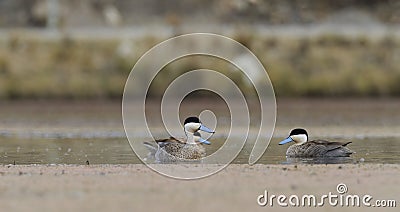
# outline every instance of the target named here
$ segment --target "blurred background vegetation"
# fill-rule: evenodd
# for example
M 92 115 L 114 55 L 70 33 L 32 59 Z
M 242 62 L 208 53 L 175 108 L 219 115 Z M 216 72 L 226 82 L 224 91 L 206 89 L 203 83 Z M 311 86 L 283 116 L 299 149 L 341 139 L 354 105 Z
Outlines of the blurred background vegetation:
M 97 98 L 121 98 L 125 82 L 131 69 L 141 55 L 159 42 L 176 35 L 193 32 L 212 32 L 228 36 L 240 42 L 252 50 L 265 66 L 271 79 L 277 96 L 300 97 L 324 96 L 331 97 L 358 96 L 400 96 L 400 0 L 331 0 L 327 1 L 309 0 L 274 0 L 270 1 L 252 0 L 161 1 L 153 0 L 126 1 L 122 0 L 0 0 L 0 99 L 37 98 L 41 99 L 54 98 L 68 99 Z M 202 68 L 204 64 L 200 59 L 182 61 L 164 68 L 163 76 L 171 76 L 196 68 Z M 206 65 L 225 72 L 228 67 L 216 60 L 209 60 Z M 154 82 L 155 87 L 164 87 L 162 79 Z M 163 91 L 151 89 L 151 95 L 156 95 Z

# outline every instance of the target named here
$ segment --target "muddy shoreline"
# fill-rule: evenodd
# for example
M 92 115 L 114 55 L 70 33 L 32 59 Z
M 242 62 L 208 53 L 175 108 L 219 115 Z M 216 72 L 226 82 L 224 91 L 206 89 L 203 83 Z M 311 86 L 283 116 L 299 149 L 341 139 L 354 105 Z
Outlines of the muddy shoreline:
M 375 199 L 395 199 L 399 204 L 400 164 L 353 164 L 331 165 L 240 165 L 231 165 L 217 174 L 198 180 L 177 180 L 162 176 L 152 171 L 142 164 L 125 165 L 10 165 L 0 166 L 0 202 L 4 211 L 53 211 L 70 211 L 74 210 L 85 211 L 108 211 L 112 210 L 125 211 L 173 211 L 214 211 L 218 210 L 231 211 L 266 211 L 272 208 L 257 206 L 256 198 L 266 190 L 271 194 L 299 195 L 306 194 L 322 195 L 331 192 L 336 192 L 336 186 L 340 183 L 346 184 L 348 188 L 348 194 L 371 195 Z M 342 211 L 373 211 L 375 207 L 340 207 Z M 328 205 L 322 208 L 296 207 L 296 211 L 304 211 L 317 210 L 330 211 L 336 209 Z M 276 205 L 271 209 L 275 211 L 285 209 Z M 391 209 L 395 212 L 395 208 L 383 208 L 387 211 Z

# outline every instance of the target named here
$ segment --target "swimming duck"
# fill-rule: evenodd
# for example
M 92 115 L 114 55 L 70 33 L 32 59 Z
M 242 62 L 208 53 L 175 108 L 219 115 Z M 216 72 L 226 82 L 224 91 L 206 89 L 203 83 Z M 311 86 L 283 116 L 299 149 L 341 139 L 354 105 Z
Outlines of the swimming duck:
M 185 120 L 184 125 L 184 130 L 187 138 L 183 140 L 172 137 L 164 139 L 159 139 L 155 140 L 155 144 L 148 142 L 144 142 L 144 144 L 150 151 L 149 155 L 154 156 L 156 160 L 156 162 L 161 163 L 172 162 L 186 160 L 196 160 L 200 159 L 206 155 L 206 152 L 203 144 L 209 145 L 212 143 L 207 140 L 203 139 L 198 131 L 203 131 L 209 133 L 215 133 L 215 132 L 203 125 L 197 117 L 190 117 Z
M 318 157 L 348 157 L 353 153 L 349 148 L 345 147 L 352 142 L 344 142 L 346 143 L 338 142 L 332 142 L 324 140 L 316 140 L 308 141 L 308 132 L 304 129 L 298 128 L 294 129 L 290 132 L 289 136 L 278 144 L 281 145 L 291 142 L 296 142 L 287 149 L 286 156 L 289 157 L 301 157 L 305 158 Z

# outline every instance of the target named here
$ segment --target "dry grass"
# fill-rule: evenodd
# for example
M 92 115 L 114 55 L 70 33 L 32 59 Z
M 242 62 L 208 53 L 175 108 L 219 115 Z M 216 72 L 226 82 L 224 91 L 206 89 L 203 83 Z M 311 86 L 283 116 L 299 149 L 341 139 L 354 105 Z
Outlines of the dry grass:
M 266 67 L 275 89 L 276 94 L 280 96 L 396 96 L 400 95 L 400 71 L 399 67 L 400 55 L 400 42 L 398 38 L 390 37 L 372 40 L 366 37 L 352 38 L 326 35 L 313 38 L 292 38 L 262 37 L 243 33 L 234 37 L 253 51 Z M 16 34 L 9 39 L 0 41 L 0 98 L 112 98 L 121 96 L 126 79 L 131 69 L 137 60 L 142 54 L 161 40 L 153 37 L 147 37 L 135 40 L 118 40 L 114 39 L 88 40 L 78 40 L 67 37 L 51 41 L 40 39 L 29 38 Z M 224 62 L 213 59 L 205 59 L 193 58 L 165 67 L 163 76 L 172 76 L 196 68 L 212 68 L 228 74 L 232 67 Z M 158 87 L 165 87 L 165 80 L 154 80 L 154 88 L 150 90 L 154 96 L 163 93 Z M 244 87 L 244 79 L 235 75 L 233 80 Z
M 311 39 L 281 40 L 274 38 L 267 39 L 263 42 L 267 50 L 260 49 L 255 53 L 261 57 L 274 85 L 277 94 L 287 96 L 351 96 L 355 95 L 366 96 L 392 96 L 400 94 L 400 88 L 398 84 L 400 77 L 399 61 L 400 57 L 399 40 L 389 37 L 379 40 L 369 40 L 363 37 L 357 38 L 348 38 L 332 36 L 323 36 Z

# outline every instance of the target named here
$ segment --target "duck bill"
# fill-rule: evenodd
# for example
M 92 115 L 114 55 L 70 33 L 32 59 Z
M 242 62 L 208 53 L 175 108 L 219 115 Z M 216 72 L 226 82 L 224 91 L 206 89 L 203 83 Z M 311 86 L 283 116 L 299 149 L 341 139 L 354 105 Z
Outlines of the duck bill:
M 279 141 L 279 145 L 284 145 L 284 144 L 292 142 L 294 140 L 290 137 L 289 137 L 285 139 L 280 142 Z
M 200 138 L 199 141 L 200 143 L 210 145 L 211 143 L 211 142 L 202 138 Z
M 215 132 L 203 125 L 200 125 L 200 126 L 199 130 L 209 133 L 215 133 Z

